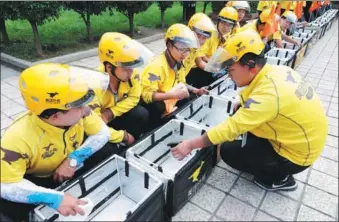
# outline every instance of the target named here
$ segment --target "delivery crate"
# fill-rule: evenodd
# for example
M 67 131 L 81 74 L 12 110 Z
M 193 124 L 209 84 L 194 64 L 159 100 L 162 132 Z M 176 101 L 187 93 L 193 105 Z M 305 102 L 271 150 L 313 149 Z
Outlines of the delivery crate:
M 220 97 L 209 95 L 203 95 L 188 106 L 176 115 L 176 118 L 186 120 L 205 125 L 206 127 L 215 126 L 224 121 L 228 117 L 234 113 L 234 105 L 236 101 L 232 99 L 223 99 Z
M 196 137 L 201 135 L 205 132 L 205 128 L 190 122 L 173 119 L 160 128 L 154 131 L 152 134 L 130 148 L 126 153 L 126 157 L 129 161 L 137 163 L 142 168 L 162 179 L 165 185 L 166 204 L 165 209 L 166 215 L 170 217 L 179 211 L 182 207 L 200 188 L 211 172 L 216 162 L 216 146 L 212 146 L 207 148 L 193 150 L 190 154 L 180 161 L 174 158 L 170 150 L 169 143 L 179 141 Z
M 121 157 L 114 155 L 89 172 L 85 174 L 64 188 L 61 187 L 58 189 L 79 198 L 86 198 L 90 199 L 94 206 L 86 221 L 159 221 L 164 220 L 164 212 L 163 214 L 164 200 L 163 186 L 162 181 L 146 172 L 137 166 L 130 163 Z M 46 206 L 39 206 L 34 209 L 33 218 L 34 221 L 58 221 L 62 216 L 55 210 Z
M 295 51 L 293 50 L 278 48 L 272 48 L 272 49 L 268 51 L 265 55 L 266 59 L 267 57 L 267 62 L 268 64 L 279 65 L 285 65 L 291 67 L 293 66 L 293 61 L 295 57 Z
M 287 42 L 283 40 L 282 41 L 283 48 L 297 51 L 298 49 L 299 51 L 300 47 L 298 45 Z
M 228 77 L 230 76 L 225 76 L 211 84 L 208 89 L 209 89 L 210 94 L 218 96 L 225 99 L 235 99 L 244 88 L 245 87 L 237 87 L 234 81 L 233 81 Z

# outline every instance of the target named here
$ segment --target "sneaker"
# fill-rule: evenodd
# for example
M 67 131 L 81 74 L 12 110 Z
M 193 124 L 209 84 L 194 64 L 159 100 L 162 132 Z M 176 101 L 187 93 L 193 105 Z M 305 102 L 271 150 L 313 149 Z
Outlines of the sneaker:
M 297 189 L 297 184 L 294 179 L 292 175 L 288 175 L 286 178 L 279 182 L 275 182 L 272 184 L 267 184 L 263 182 L 256 178 L 255 178 L 253 182 L 260 187 L 268 191 L 277 191 L 281 190 L 286 191 L 292 191 Z

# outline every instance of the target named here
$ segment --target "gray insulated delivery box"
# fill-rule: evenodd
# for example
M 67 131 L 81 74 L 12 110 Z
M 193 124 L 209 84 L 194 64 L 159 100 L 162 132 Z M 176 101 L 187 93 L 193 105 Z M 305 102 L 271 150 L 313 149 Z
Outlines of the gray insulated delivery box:
M 228 99 L 223 99 L 223 98 L 211 95 L 203 95 L 181 111 L 177 115 L 176 113 L 176 118 L 180 119 L 187 120 L 194 122 L 198 124 L 202 124 L 208 127 L 215 126 L 224 121 L 228 117 L 234 113 L 234 106 L 235 100 Z
M 205 131 L 205 127 L 186 121 L 182 121 L 174 119 L 165 124 L 165 125 L 154 131 L 146 138 L 127 150 L 126 157 L 130 162 L 135 162 L 152 174 L 160 178 L 164 182 L 165 186 L 166 201 L 165 210 L 167 216 L 170 217 L 179 211 L 182 207 L 200 188 L 211 172 L 216 160 L 216 146 L 200 149 L 195 149 L 190 154 L 180 161 L 173 157 L 168 144 L 196 137 L 202 135 Z
M 265 55 L 266 59 L 267 57 L 267 62 L 268 64 L 277 65 L 285 65 L 291 67 L 293 66 L 293 62 L 296 54 L 294 50 L 279 48 L 272 48 L 272 49 L 268 51 Z
M 89 215 L 86 220 L 91 221 L 160 221 L 164 220 L 164 215 L 163 211 L 164 203 L 163 183 L 158 179 L 136 166 L 130 163 L 121 157 L 114 155 L 99 165 L 89 172 L 64 187 L 59 189 L 76 197 L 81 198 L 87 198 L 91 200 L 94 206 L 92 211 Z M 55 210 L 45 206 L 39 206 L 34 209 L 33 216 L 33 221 L 58 221 L 59 215 Z
M 212 83 L 209 87 L 210 94 L 215 95 L 216 95 L 225 99 L 236 99 L 237 95 L 242 91 L 244 87 L 237 87 L 235 83 L 227 76 L 226 76 L 219 79 Z

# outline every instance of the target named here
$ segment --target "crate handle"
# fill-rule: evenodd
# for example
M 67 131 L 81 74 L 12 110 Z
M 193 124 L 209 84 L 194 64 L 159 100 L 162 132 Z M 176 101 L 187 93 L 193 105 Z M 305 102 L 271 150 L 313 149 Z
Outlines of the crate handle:
M 211 95 L 209 98 L 209 108 L 212 108 L 213 100 L 214 99 Z
M 148 189 L 149 187 L 149 175 L 146 171 L 144 174 L 144 188 Z
M 125 176 L 128 177 L 129 175 L 129 165 L 128 161 L 125 161 Z
M 180 122 L 180 134 L 182 137 L 184 130 L 184 123 L 182 122 Z

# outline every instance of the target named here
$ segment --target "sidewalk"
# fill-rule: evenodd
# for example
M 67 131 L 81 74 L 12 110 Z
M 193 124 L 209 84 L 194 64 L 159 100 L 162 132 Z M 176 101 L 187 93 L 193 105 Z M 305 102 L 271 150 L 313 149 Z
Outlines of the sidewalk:
M 259 188 L 251 182 L 252 177 L 231 168 L 221 161 L 210 176 L 202 188 L 182 209 L 173 219 L 173 221 L 183 220 L 196 221 L 205 221 L 209 220 L 218 221 L 235 221 L 239 220 L 252 221 L 277 221 L 281 220 L 298 221 L 338 221 L 338 20 L 322 39 L 317 43 L 309 54 L 298 67 L 297 71 L 313 85 L 320 97 L 326 109 L 329 122 L 329 133 L 326 145 L 321 156 L 311 168 L 295 176 L 298 184 L 298 190 L 291 192 L 267 192 Z M 18 75 L 1 80 L 1 135 L 17 115 L 25 110 L 17 85 Z M 99 65 L 98 57 L 91 57 L 70 63 L 94 68 Z M 162 39 L 146 45 L 157 55 L 164 50 L 165 44 Z

